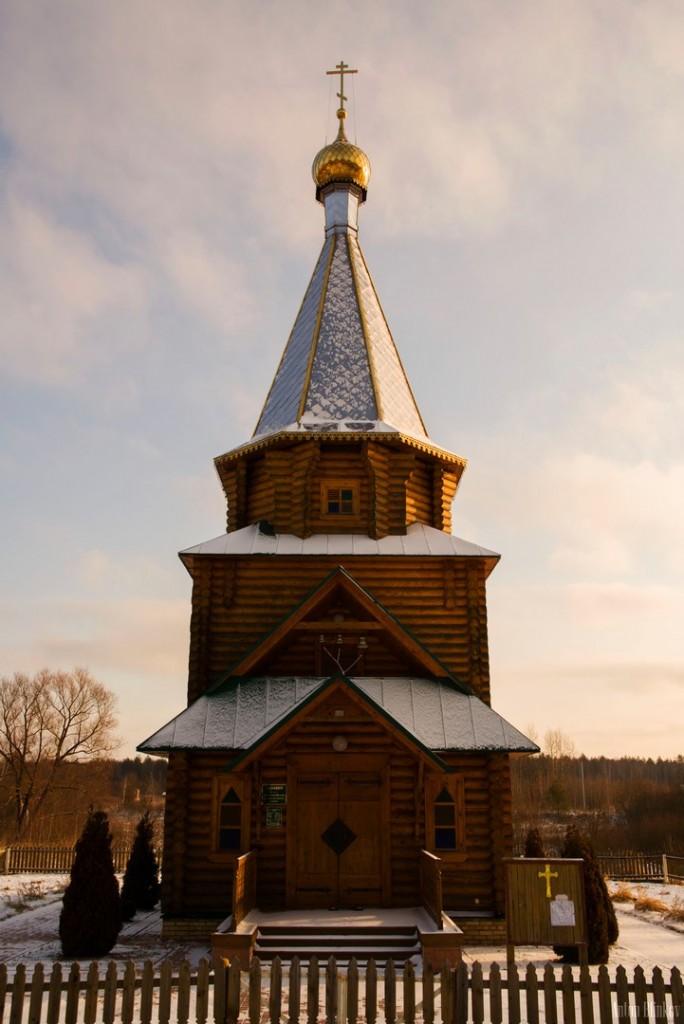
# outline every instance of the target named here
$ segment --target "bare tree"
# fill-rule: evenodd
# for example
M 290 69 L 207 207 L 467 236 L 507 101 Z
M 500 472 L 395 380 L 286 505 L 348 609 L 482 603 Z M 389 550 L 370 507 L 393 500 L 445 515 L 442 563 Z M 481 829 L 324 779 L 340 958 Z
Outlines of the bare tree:
M 547 729 L 545 733 L 542 746 L 544 752 L 549 758 L 554 759 L 572 758 L 576 756 L 576 749 L 573 740 L 564 732 L 560 729 Z
M 114 736 L 116 697 L 84 669 L 76 668 L 71 672 L 42 670 L 33 677 L 20 673 L 0 679 L 0 758 L 9 787 L 13 810 L 12 816 L 15 838 L 19 839 L 30 821 L 35 818 L 47 797 L 59 784 L 60 769 L 69 762 L 86 760 L 106 755 L 117 747 Z

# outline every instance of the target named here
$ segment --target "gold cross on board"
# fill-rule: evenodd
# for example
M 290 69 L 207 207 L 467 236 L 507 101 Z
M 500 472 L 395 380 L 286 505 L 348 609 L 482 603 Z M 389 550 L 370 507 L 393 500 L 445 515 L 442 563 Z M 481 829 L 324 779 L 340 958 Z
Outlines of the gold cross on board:
M 344 103 L 347 98 L 344 94 L 344 75 L 356 74 L 359 71 L 355 69 L 349 69 L 349 65 L 345 64 L 345 62 L 341 60 L 334 70 L 327 71 L 326 74 L 331 75 L 339 74 L 340 78 L 340 92 L 336 94 L 339 98 L 341 103 L 341 109 L 344 109 Z
M 551 872 L 550 865 L 547 863 L 544 871 L 538 872 L 538 877 L 546 879 L 546 897 L 550 899 L 552 895 L 550 881 L 551 878 L 558 878 L 558 872 Z

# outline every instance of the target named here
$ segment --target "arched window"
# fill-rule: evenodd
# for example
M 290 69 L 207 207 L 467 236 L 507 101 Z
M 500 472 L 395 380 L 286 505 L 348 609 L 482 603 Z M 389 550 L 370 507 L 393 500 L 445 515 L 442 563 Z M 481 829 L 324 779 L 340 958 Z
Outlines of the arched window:
M 461 773 L 427 775 L 425 779 L 425 809 L 426 845 L 429 850 L 448 859 L 464 859 L 466 854 L 464 780 Z
M 448 787 L 443 785 L 434 802 L 434 851 L 457 850 L 458 844 L 456 802 Z
M 218 850 L 223 851 L 240 851 L 242 841 L 242 802 L 235 789 L 231 786 L 223 797 L 220 804 L 218 836 Z

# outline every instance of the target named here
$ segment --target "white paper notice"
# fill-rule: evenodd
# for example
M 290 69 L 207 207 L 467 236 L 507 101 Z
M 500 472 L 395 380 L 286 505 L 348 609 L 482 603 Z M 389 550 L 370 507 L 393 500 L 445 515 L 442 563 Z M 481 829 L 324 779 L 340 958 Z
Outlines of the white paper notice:
M 550 904 L 551 923 L 553 927 L 566 927 L 575 925 L 575 910 L 573 901 L 569 900 L 566 895 L 558 895 Z

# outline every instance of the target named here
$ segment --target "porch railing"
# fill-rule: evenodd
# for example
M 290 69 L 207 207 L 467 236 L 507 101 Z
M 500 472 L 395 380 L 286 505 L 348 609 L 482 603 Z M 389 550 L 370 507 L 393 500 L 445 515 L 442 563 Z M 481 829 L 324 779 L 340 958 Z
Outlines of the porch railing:
M 425 850 L 420 851 L 420 885 L 421 903 L 439 929 L 443 929 L 443 909 L 442 892 L 441 859 Z
M 235 863 L 233 886 L 232 909 L 232 929 L 235 930 L 240 923 L 256 905 L 257 855 L 257 851 L 253 850 L 238 857 Z

